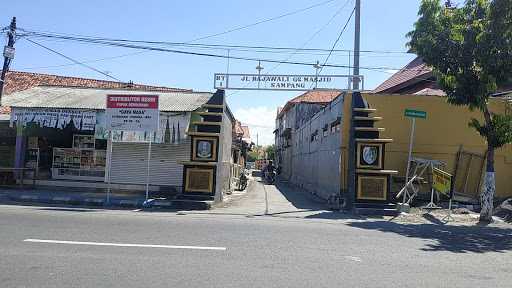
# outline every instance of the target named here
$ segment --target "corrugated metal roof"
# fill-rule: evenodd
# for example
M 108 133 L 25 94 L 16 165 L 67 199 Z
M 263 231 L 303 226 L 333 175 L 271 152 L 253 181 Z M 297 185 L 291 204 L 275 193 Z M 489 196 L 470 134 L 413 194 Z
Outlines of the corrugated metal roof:
M 8 114 L 0 114 L 0 121 L 10 121 L 10 115 Z
M 409 63 L 403 68 L 399 71 L 394 74 L 389 78 L 372 91 L 375 93 L 394 93 L 396 89 L 405 83 L 414 79 L 421 78 L 429 79 L 433 71 L 422 61 L 424 60 L 420 57 L 417 57 Z
M 429 88 L 425 88 L 419 91 L 414 93 L 416 95 L 421 95 L 438 96 L 446 96 L 446 93 L 443 91 L 439 89 Z
M 106 96 L 110 94 L 127 95 L 159 95 L 159 106 L 161 111 L 191 111 L 195 110 L 208 101 L 213 94 L 208 92 L 154 92 L 131 90 L 80 88 L 44 86 L 38 86 L 22 91 L 13 93 L 5 99 L 4 105 L 14 107 L 39 108 L 63 108 L 86 109 L 93 109 L 102 110 L 106 108 Z

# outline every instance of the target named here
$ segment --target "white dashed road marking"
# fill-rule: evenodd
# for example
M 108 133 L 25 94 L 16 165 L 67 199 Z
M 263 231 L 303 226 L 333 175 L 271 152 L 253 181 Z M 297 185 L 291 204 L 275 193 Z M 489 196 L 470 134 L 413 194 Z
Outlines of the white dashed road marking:
M 362 262 L 361 258 L 353 256 L 344 256 L 344 258 L 357 262 Z
M 54 240 L 35 239 L 25 239 L 24 242 L 41 243 L 61 244 L 76 245 L 104 246 L 125 247 L 130 247 L 153 248 L 176 249 L 181 249 L 204 250 L 216 250 L 225 251 L 227 247 L 219 247 L 197 246 L 187 246 L 165 245 L 141 244 L 116 243 L 93 242 L 73 241 Z

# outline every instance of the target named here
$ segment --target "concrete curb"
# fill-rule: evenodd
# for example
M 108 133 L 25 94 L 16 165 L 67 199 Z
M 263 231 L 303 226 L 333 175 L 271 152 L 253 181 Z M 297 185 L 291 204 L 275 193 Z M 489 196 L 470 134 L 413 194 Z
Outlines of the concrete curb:
M 83 201 L 86 206 L 104 206 L 105 202 L 105 200 L 104 199 L 94 198 L 87 198 Z
M 137 200 L 117 200 L 119 201 L 114 200 L 112 201 L 111 201 L 110 205 L 124 207 L 135 207 L 135 208 L 140 206 L 141 204 L 139 206 L 139 201 Z
M 111 199 L 109 204 L 107 203 L 105 198 L 80 198 L 68 196 L 59 196 L 47 197 L 39 195 L 22 194 L 14 195 L 2 194 L 0 198 L 0 202 L 8 201 L 21 203 L 44 204 L 64 205 L 83 206 L 106 207 L 136 208 L 153 209 L 151 208 L 174 210 L 178 209 L 183 210 L 209 210 L 212 204 L 207 201 L 173 200 L 161 199 L 153 199 L 149 205 L 144 206 L 145 199 Z

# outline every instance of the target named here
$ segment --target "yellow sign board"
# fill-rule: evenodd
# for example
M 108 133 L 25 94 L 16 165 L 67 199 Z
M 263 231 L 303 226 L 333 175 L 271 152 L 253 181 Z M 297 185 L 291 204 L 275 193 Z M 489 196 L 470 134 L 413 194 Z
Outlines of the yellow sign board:
M 451 195 L 451 187 L 452 175 L 437 168 L 433 168 L 433 188 L 440 193 L 444 194 L 450 197 Z

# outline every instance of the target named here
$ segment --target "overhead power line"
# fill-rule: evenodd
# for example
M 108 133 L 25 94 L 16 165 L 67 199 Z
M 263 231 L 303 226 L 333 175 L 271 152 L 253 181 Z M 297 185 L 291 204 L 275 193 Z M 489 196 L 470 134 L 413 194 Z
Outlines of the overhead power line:
M 115 43 L 106 41 L 88 40 L 80 40 L 79 42 L 89 43 L 102 45 L 116 47 L 120 47 L 134 49 L 146 50 L 182 54 L 200 56 L 210 57 L 217 58 L 229 58 L 225 55 L 206 53 L 180 50 L 157 47 L 139 45 L 124 43 Z M 241 60 L 252 61 L 257 61 L 273 63 L 279 63 L 295 65 L 312 65 L 314 64 L 303 62 L 299 62 L 283 61 L 271 59 L 263 59 L 250 57 L 230 56 L 229 59 Z M 23 38 L 28 39 L 32 37 L 25 37 Z M 332 66 L 337 68 L 338 66 Z M 339 66 L 340 68 L 344 66 Z
M 355 10 L 355 8 L 354 8 L 351 13 L 345 24 L 339 34 L 331 49 L 324 62 L 321 68 L 320 69 L 320 73 L 323 69 L 323 68 L 327 63 L 329 59 L 332 54 L 332 52 L 336 47 L 336 46 L 341 38 L 341 37 L 345 31 L 351 19 L 354 14 Z
M 107 77 L 115 80 L 119 82 L 123 82 L 123 81 L 104 72 L 84 63 L 76 60 L 57 51 L 41 44 L 30 39 L 26 37 L 24 39 L 36 45 L 54 53 L 71 61 L 79 65 L 81 65 L 85 67 L 103 75 Z
M 302 49 L 307 45 L 322 31 L 334 20 L 349 3 L 352 0 L 347 0 L 345 4 L 337 10 L 331 18 L 321 27 L 306 40 L 299 48 L 295 48 L 284 61 L 288 61 Z M 273 71 L 283 63 L 279 63 L 271 69 L 266 73 L 268 74 Z
M 337 0 L 328 0 L 303 8 L 290 12 L 274 17 L 255 22 L 255 23 L 237 27 L 232 29 L 227 30 L 223 32 L 217 33 L 210 35 L 197 38 L 190 41 L 188 42 L 194 42 L 210 38 L 219 36 L 237 31 L 245 29 L 261 24 L 269 22 L 300 13 L 335 1 Z
M 273 17 L 261 20 L 250 24 L 239 26 L 226 30 L 222 32 L 212 34 L 204 36 L 201 36 L 183 43 L 190 43 L 219 36 L 238 31 L 242 30 L 259 25 L 265 23 L 273 21 L 304 12 L 327 4 L 338 0 L 328 0 L 326 1 L 320 2 L 306 7 L 295 10 Z M 61 34 L 71 36 L 84 36 L 82 35 L 74 34 L 70 34 L 60 33 Z M 116 39 L 119 41 L 124 41 L 133 42 L 133 40 L 121 39 Z M 51 34 L 56 34 L 53 32 L 48 32 Z M 152 44 L 156 44 L 154 41 Z M 107 40 L 108 38 L 103 39 Z
M 33 31 L 19 28 L 19 30 L 26 33 L 19 33 L 20 36 L 40 37 L 45 38 L 51 38 L 74 41 L 96 41 L 123 42 L 142 44 L 189 47 L 194 48 L 201 48 L 229 50 L 243 49 L 252 50 L 257 50 L 270 53 L 274 52 L 286 53 L 297 50 L 307 52 L 330 52 L 332 49 L 320 48 L 301 48 L 293 47 L 271 46 L 232 45 L 222 44 L 193 43 L 183 42 L 155 41 L 122 39 L 116 38 L 111 38 L 88 36 L 71 36 L 61 33 L 50 33 Z M 409 52 L 403 51 L 375 50 L 361 50 L 360 53 L 377 54 L 414 54 Z M 335 49 L 331 52 L 353 52 L 353 50 L 347 49 Z
M 138 45 L 131 44 L 125 43 L 120 43 L 105 41 L 100 41 L 92 39 L 82 39 L 75 41 L 86 43 L 95 44 L 114 47 L 120 47 L 134 49 L 164 52 L 189 55 L 210 57 L 227 59 L 228 57 L 225 55 L 180 50 L 157 47 Z M 258 62 L 258 61 L 270 63 L 278 63 L 294 65 L 311 66 L 315 65 L 315 63 L 302 62 L 294 61 L 286 61 L 271 59 L 258 58 L 250 57 L 230 56 L 229 59 L 251 61 Z M 362 69 L 366 69 L 399 70 L 402 68 L 386 67 L 360 67 Z M 348 65 L 332 64 L 325 64 L 324 67 L 343 68 L 354 68 Z M 419 69 L 410 69 L 412 70 L 419 71 Z M 30 37 L 24 36 L 25 39 Z
M 197 41 L 215 37 L 242 30 L 265 23 L 280 19 L 285 17 L 301 13 L 327 4 L 337 0 L 328 0 L 316 4 L 289 12 L 273 17 L 262 20 L 246 25 L 236 27 L 219 33 L 215 33 L 210 35 L 202 36 L 191 40 L 186 43 L 196 42 Z M 83 65 L 83 62 L 79 62 L 70 58 L 68 58 L 78 65 Z M 44 46 L 33 41 L 31 42 L 42 47 L 46 47 Z M 117 58 L 128 56 L 126 54 L 125 55 L 121 55 L 114 57 Z M 44 48 L 56 53 L 58 52 L 50 49 L 49 47 Z M 2 28 L 0 32 L 4 32 L 6 28 Z M 64 57 L 66 55 L 60 55 Z M 92 67 L 87 67 L 91 68 L 95 69 Z
M 319 69 L 316 74 L 320 74 L 327 63 L 329 59 L 332 54 L 332 52 L 336 47 L 336 46 L 341 38 L 341 37 L 345 31 L 349 24 L 351 19 L 354 14 L 355 10 L 355 8 L 354 8 L 348 18 L 345 24 L 340 32 L 332 47 L 323 64 L 323 65 L 320 66 Z M 311 84 L 310 88 L 314 86 L 312 85 L 317 85 L 312 83 Z M 314 67 L 317 68 L 318 66 Z
M 291 59 L 294 55 L 298 54 L 299 50 L 304 48 L 307 45 L 322 31 L 336 18 L 349 3 L 352 0 L 347 0 L 345 4 L 336 11 L 331 18 L 314 33 L 298 48 L 294 48 L 296 49 L 290 53 L 288 51 L 286 52 L 290 54 L 282 61 L 287 61 Z M 268 75 L 279 67 L 282 63 L 278 63 L 275 65 L 270 69 L 263 75 Z M 231 96 L 235 95 L 241 91 L 242 90 L 238 90 L 230 95 Z M 243 88 L 247 87 L 250 83 L 246 83 Z
M 143 53 L 144 53 L 144 51 L 140 51 L 138 52 L 128 53 L 115 56 L 101 58 L 88 60 L 80 61 L 80 63 L 71 63 L 56 65 L 29 67 L 21 67 L 17 69 L 24 70 L 42 69 L 49 68 L 56 68 L 67 67 L 77 65 L 81 65 L 81 63 L 93 63 L 107 60 L 111 60 L 129 56 L 137 55 Z

